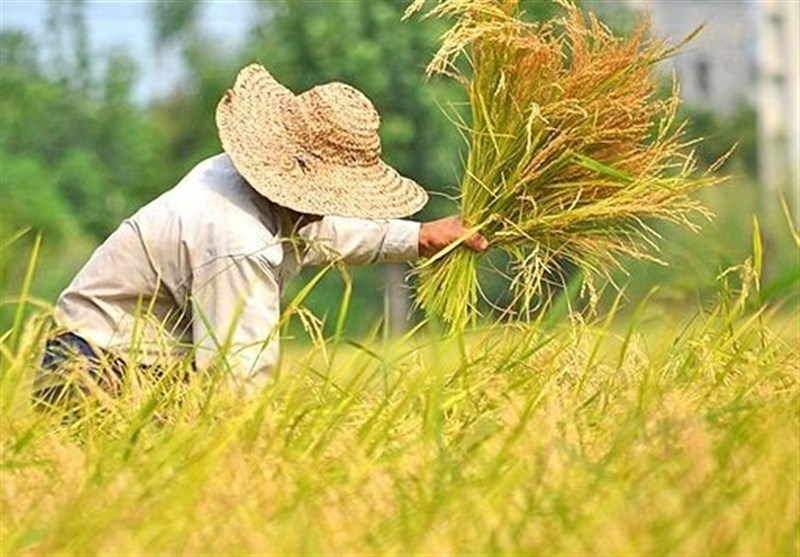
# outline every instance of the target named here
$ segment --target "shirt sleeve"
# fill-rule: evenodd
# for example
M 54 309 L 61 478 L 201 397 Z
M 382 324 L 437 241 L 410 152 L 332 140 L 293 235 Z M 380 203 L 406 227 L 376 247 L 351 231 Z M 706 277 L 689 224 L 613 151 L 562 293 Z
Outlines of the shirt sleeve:
M 254 256 L 222 257 L 210 260 L 194 271 L 192 287 L 193 318 L 193 338 L 196 349 L 195 360 L 199 370 L 218 365 L 238 390 L 249 392 L 261 385 L 278 362 L 279 347 L 280 292 L 273 267 L 261 258 Z
M 302 261 L 303 265 L 319 265 L 334 261 L 342 261 L 349 264 L 360 264 L 380 262 L 398 262 L 411 261 L 418 258 L 418 251 L 420 223 L 406 220 L 372 220 L 331 216 L 327 216 L 301 228 L 299 234 L 306 245 Z

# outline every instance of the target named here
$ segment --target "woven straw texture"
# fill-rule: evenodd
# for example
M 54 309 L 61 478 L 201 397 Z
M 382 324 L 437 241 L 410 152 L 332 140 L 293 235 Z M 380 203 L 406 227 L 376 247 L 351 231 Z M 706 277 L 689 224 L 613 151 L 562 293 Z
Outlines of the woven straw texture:
M 276 81 L 261 65 L 253 64 L 241 70 L 233 87 L 224 94 L 217 107 L 216 120 L 221 143 L 238 171 L 261 195 L 278 204 L 302 213 L 370 218 L 392 218 L 408 216 L 424 206 L 428 198 L 424 189 L 410 179 L 403 177 L 380 159 L 379 116 L 371 102 L 357 89 L 343 83 L 328 83 L 296 95 Z

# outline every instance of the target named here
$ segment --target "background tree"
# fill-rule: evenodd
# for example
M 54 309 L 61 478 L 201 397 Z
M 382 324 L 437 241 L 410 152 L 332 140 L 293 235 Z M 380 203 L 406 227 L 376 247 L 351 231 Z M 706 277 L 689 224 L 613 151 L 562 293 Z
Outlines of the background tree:
M 18 31 L 0 32 L 0 58 L 3 70 L 0 74 L 0 169 L 0 232 L 4 240 L 26 228 L 33 232 L 5 249 L 0 257 L 0 280 L 3 293 L 13 292 L 24 270 L 23 262 L 34 234 L 42 232 L 44 239 L 39 265 L 48 272 L 38 274 L 34 291 L 52 300 L 95 246 L 137 206 L 150 197 L 160 180 L 162 149 L 158 130 L 132 101 L 133 87 L 137 77 L 135 65 L 127 52 L 113 52 L 96 64 L 90 59 L 83 2 L 49 3 L 48 32 L 43 49 L 30 36 Z M 104 69 L 97 80 L 91 69 L 99 67 Z
M 149 4 L 154 33 L 156 49 L 164 49 L 171 45 L 178 43 L 188 35 L 195 32 L 202 5 L 196 0 L 182 0 L 178 1 L 157 1 Z

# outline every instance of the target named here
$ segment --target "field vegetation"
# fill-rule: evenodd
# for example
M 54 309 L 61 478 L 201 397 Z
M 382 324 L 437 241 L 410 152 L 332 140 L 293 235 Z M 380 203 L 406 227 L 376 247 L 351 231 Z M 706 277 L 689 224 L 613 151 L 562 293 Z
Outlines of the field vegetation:
M 666 265 L 628 260 L 612 278 L 622 292 L 601 286 L 594 312 L 589 312 L 573 286 L 525 323 L 499 319 L 490 310 L 510 302 L 507 282 L 480 280 L 488 300 L 476 325 L 457 332 L 417 314 L 413 330 L 397 338 L 388 334 L 378 276 L 365 270 L 303 277 L 287 294 L 282 364 L 265 390 L 245 401 L 229 391 L 221 374 L 194 373 L 182 362 L 164 362 L 165 375 L 128 373 L 119 398 L 93 388 L 91 396 L 47 412 L 33 408 L 30 391 L 51 326 L 52 302 L 92 248 L 127 214 L 171 184 L 196 161 L 219 150 L 212 118 L 214 102 L 242 63 L 268 57 L 275 74 L 297 91 L 326 79 L 342 79 L 366 91 L 382 112 L 384 148 L 391 163 L 435 190 L 455 182 L 459 141 L 437 105 L 463 101 L 448 83 L 435 79 L 423 86 L 418 76 L 444 29 L 434 21 L 399 24 L 405 5 L 391 0 L 314 3 L 314 10 L 300 0 L 274 2 L 256 12 L 250 36 L 236 53 L 214 49 L 193 18 L 201 2 L 159 2 L 154 10 L 161 47 L 180 50 L 188 78 L 174 93 L 144 105 L 132 97 L 136 66 L 123 52 L 94 61 L 82 42 L 81 1 L 67 0 L 51 5 L 51 33 L 67 43 L 5 30 L 0 33 L 0 196 L 0 556 L 328 554 L 799 555 L 800 540 L 800 241 L 791 212 L 755 181 L 755 121 L 747 110 L 729 124 L 684 107 L 689 137 L 708 136 L 696 153 L 705 168 L 739 142 L 725 169 L 734 179 L 697 197 L 716 216 L 697 233 L 669 224 L 654 226 Z M 554 3 L 522 1 L 532 20 L 554 15 Z M 456 206 L 442 193 L 422 218 L 452 213 Z M 349 50 L 340 49 L 342 28 L 351 39 Z M 50 46 L 66 43 L 60 59 Z
M 229 391 L 217 375 L 190 374 L 176 362 L 158 379 L 131 372 L 119 399 L 96 393 L 66 410 L 41 413 L 30 406 L 30 384 L 49 325 L 40 312 L 4 333 L 0 347 L 1 377 L 0 535 L 2 555 L 173 554 L 621 554 L 796 555 L 800 546 L 800 391 L 798 307 L 759 301 L 760 241 L 755 241 L 753 257 L 719 276 L 714 303 L 687 313 L 645 300 L 623 312 L 619 296 L 602 318 L 589 320 L 569 311 L 564 299 L 534 323 L 486 326 L 446 337 L 428 325 L 392 342 L 380 338 L 350 339 L 338 329 L 329 339 L 303 314 L 317 342 L 290 342 L 279 374 L 259 396 L 244 402 Z

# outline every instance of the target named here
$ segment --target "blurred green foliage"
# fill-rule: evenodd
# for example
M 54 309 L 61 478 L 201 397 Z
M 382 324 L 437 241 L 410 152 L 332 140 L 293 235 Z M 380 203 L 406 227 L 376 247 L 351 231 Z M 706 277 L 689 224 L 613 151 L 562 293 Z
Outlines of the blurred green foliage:
M 758 142 L 757 115 L 754 107 L 742 103 L 733 115 L 723 116 L 710 111 L 683 106 L 680 117 L 689 121 L 687 132 L 689 137 L 703 139 L 696 145 L 696 153 L 699 159 L 705 166 L 709 166 L 732 150 L 730 162 L 726 168 L 726 172 L 738 178 L 743 178 L 754 181 L 758 179 Z
M 217 100 L 242 65 L 257 60 L 296 93 L 329 80 L 345 81 L 363 90 L 372 99 L 382 116 L 381 134 L 386 161 L 432 190 L 432 200 L 419 217 L 432 218 L 456 211 L 452 198 L 459 180 L 464 143 L 444 112 L 457 109 L 463 98 L 459 85 L 440 79 L 425 80 L 424 69 L 443 30 L 443 22 L 428 20 L 399 21 L 407 4 L 405 0 L 336 1 L 276 0 L 255 4 L 250 31 L 236 51 L 213 48 L 214 38 L 205 35 L 198 23 L 202 2 L 194 0 L 152 2 L 151 12 L 156 60 L 178 51 L 184 67 L 183 78 L 171 92 L 144 105 L 133 101 L 133 89 L 141 76 L 129 53 L 116 51 L 93 57 L 89 52 L 84 0 L 50 2 L 45 36 L 35 37 L 17 30 L 4 29 L 0 35 L 0 246 L 24 228 L 32 231 L 0 252 L 0 290 L 4 299 L 18 291 L 32 237 L 39 231 L 44 239 L 33 293 L 52 302 L 94 247 L 128 215 L 172 185 L 199 160 L 220 151 L 213 119 Z M 740 145 L 728 166 L 745 177 L 756 176 L 755 115 L 746 107 L 733 120 L 722 120 L 710 114 L 692 113 L 693 133 L 709 138 L 700 148 L 700 156 L 712 160 L 736 141 Z M 381 274 L 366 268 L 354 272 L 353 314 L 347 328 L 351 334 L 363 333 L 383 313 Z M 308 303 L 315 313 L 335 315 L 342 286 L 340 278 L 327 277 Z M 523 7 L 531 20 L 550 17 L 557 8 L 549 1 L 523 0 Z M 731 194 L 731 199 L 749 200 L 758 190 L 749 187 L 747 195 Z M 623 29 L 630 25 L 630 15 L 617 16 Z M 731 243 L 731 238 L 721 233 L 714 241 Z M 648 281 L 660 281 L 648 271 L 641 274 Z M 493 289 L 502 300 L 502 283 Z M 0 305 L 0 322 L 7 320 Z

